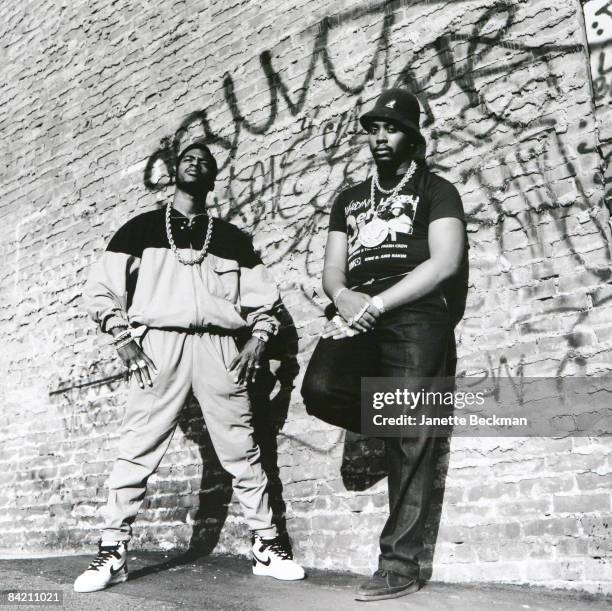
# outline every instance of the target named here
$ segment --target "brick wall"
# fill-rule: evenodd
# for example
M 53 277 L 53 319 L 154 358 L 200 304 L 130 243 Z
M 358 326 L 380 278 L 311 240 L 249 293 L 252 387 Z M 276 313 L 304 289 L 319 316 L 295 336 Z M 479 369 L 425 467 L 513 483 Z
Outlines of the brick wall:
M 118 361 L 83 313 L 81 295 L 86 272 L 116 228 L 135 213 L 155 207 L 170 195 L 168 162 L 177 141 L 193 134 L 206 133 L 222 166 L 214 212 L 249 230 L 275 274 L 298 342 L 292 350 L 292 331 L 273 365 L 282 380 L 293 379 L 296 389 L 322 323 L 319 284 L 330 203 L 348 178 L 357 180 L 367 176 L 369 157 L 355 119 L 385 85 L 404 84 L 420 95 L 431 163 L 460 189 L 469 217 L 472 278 L 467 314 L 458 331 L 460 372 L 505 375 L 600 375 L 610 371 L 612 323 L 609 213 L 603 202 L 606 146 L 602 94 L 608 68 L 604 63 L 594 95 L 590 76 L 609 47 L 598 30 L 611 25 L 605 10 L 594 28 L 577 0 L 393 2 L 306 1 L 185 3 L 82 1 L 62 4 L 46 1 L 0 5 L 4 56 L 0 94 L 3 199 L 0 204 L 3 231 L 0 308 L 3 419 L 0 423 L 0 533 L 3 549 L 81 548 L 94 542 L 125 396 Z M 610 592 L 611 440 L 585 437 L 560 439 L 453 439 L 450 450 L 433 576 L 443 580 L 518 582 Z M 306 416 L 299 397 L 280 390 L 263 410 L 284 424 L 278 438 L 278 462 L 295 550 L 305 564 L 365 572 L 373 567 L 387 499 L 376 450 Z M 159 473 L 153 477 L 134 545 L 168 549 L 196 542 L 206 549 L 242 554 L 247 551 L 246 530 L 193 403 L 189 405 Z M 263 416 L 260 437 L 273 457 L 276 440 Z

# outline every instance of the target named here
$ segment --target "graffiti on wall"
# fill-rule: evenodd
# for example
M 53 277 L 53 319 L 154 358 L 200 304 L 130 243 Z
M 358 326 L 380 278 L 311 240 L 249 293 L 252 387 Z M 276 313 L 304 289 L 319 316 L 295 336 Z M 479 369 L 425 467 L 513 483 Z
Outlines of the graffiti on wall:
M 291 258 L 297 267 L 285 290 L 302 289 L 302 297 L 314 310 L 320 306 L 297 277 L 317 279 L 321 270 L 321 246 L 331 203 L 341 189 L 366 176 L 370 162 L 357 118 L 382 87 L 406 86 L 419 96 L 423 111 L 421 123 L 428 137 L 428 164 L 460 185 L 472 231 L 492 231 L 495 239 L 475 254 L 503 274 L 506 287 L 524 284 L 524 270 L 516 269 L 507 252 L 520 233 L 534 259 L 551 261 L 550 235 L 560 236 L 567 253 L 594 277 L 607 282 L 609 267 L 591 263 L 580 254 L 580 242 L 586 235 L 576 235 L 574 216 L 562 212 L 570 206 L 586 212 L 592 233 L 607 245 L 606 228 L 594 211 L 593 184 L 602 181 L 603 154 L 595 139 L 591 118 L 581 118 L 577 126 L 567 120 L 558 105 L 563 98 L 564 60 L 570 55 L 580 62 L 585 50 L 580 44 L 542 44 L 534 37 L 517 36 L 522 27 L 519 4 L 503 1 L 492 7 L 470 8 L 463 25 L 458 22 L 430 40 L 403 26 L 407 9 L 397 10 L 382 2 L 339 13 L 304 30 L 300 35 L 309 53 L 299 57 L 305 66 L 297 82 L 287 70 L 288 52 L 281 44 L 262 51 L 256 60 L 264 91 L 257 92 L 257 110 L 239 87 L 240 76 L 228 71 L 221 76 L 221 108 L 203 108 L 189 113 L 174 132 L 163 139 L 147 161 L 143 178 L 146 189 L 159 193 L 172 185 L 176 152 L 183 141 L 193 135 L 204 136 L 219 159 L 221 187 L 212 202 L 219 215 L 256 233 L 266 233 L 266 263 L 274 264 Z M 340 48 L 347 33 L 357 37 L 360 23 L 377 30 L 350 70 Z M 538 322 L 559 313 L 559 305 L 545 295 L 539 304 L 538 315 L 517 311 L 506 324 L 538 330 Z M 609 70 L 603 45 L 592 57 L 597 67 L 596 98 L 608 95 Z M 470 307 L 479 310 L 496 274 L 483 274 Z M 610 12 L 610 3 L 600 3 L 590 24 L 597 37 Z M 574 312 L 576 329 L 585 323 L 579 307 L 564 305 L 563 315 Z M 534 272 L 534 282 L 559 275 L 552 264 L 549 270 Z M 560 368 L 565 367 L 576 347 L 570 338 Z M 464 333 L 476 331 L 480 322 L 465 318 Z M 596 171 L 588 176 L 580 172 L 581 158 Z M 305 337 L 300 348 L 307 351 L 317 338 Z M 419 3 L 431 9 L 437 3 Z M 576 134 L 587 135 L 579 143 Z
M 123 408 L 118 396 L 122 383 L 128 379 L 124 371 L 113 371 L 108 369 L 109 364 L 102 361 L 97 361 L 86 367 L 78 368 L 55 388 L 49 392 L 51 404 L 56 408 L 61 419 L 65 431 L 71 435 L 81 435 L 85 436 L 95 431 L 106 428 L 110 425 L 115 426 L 121 419 Z
M 599 204 L 592 200 L 593 184 L 602 181 L 601 155 L 590 120 L 584 118 L 576 126 L 563 117 L 558 100 L 563 99 L 561 59 L 573 53 L 581 62 L 585 49 L 579 44 L 529 44 L 517 41 L 519 9 L 515 3 L 501 2 L 476 14 L 469 28 L 456 27 L 423 44 L 412 41 L 412 48 L 403 49 L 411 32 L 398 41 L 399 15 L 383 3 L 329 17 L 302 33 L 312 46 L 301 85 L 289 86 L 280 50 L 268 49 L 259 54 L 260 75 L 267 89 L 259 97 L 267 101 L 255 121 L 241 101 L 234 76 L 226 71 L 222 80 L 223 116 L 231 117 L 230 125 L 213 125 L 209 108 L 188 114 L 175 133 L 165 138 L 149 159 L 144 174 L 144 185 L 151 191 L 164 190 L 172 181 L 174 159 L 181 142 L 190 132 L 203 135 L 219 155 L 225 192 L 213 202 L 223 217 L 247 226 L 251 232 L 266 231 L 275 223 L 283 225 L 283 238 L 271 237 L 265 252 L 271 265 L 289 256 L 303 255 L 303 274 L 310 277 L 321 273 L 320 255 L 314 256 L 313 240 L 320 239 L 333 198 L 350 183 L 365 177 L 369 162 L 357 119 L 363 107 L 382 88 L 392 85 L 407 87 L 419 96 L 423 110 L 422 125 L 428 135 L 428 161 L 432 167 L 460 183 L 472 229 L 494 228 L 496 240 L 483 255 L 500 267 L 510 287 L 522 281 L 507 257 L 508 220 L 519 227 L 534 258 L 551 259 L 549 234 L 561 235 L 568 254 L 598 278 L 604 272 L 599 264 L 591 265 L 580 253 L 580 236 L 576 236 L 571 216 L 561 212 L 570 205 L 588 213 Z M 375 40 L 355 71 L 341 70 L 334 60 L 343 29 L 362 17 L 379 25 Z M 316 103 L 321 71 L 335 101 L 325 106 Z M 588 216 L 595 235 L 607 245 L 607 228 L 595 213 Z M 242 153 L 256 140 L 262 153 L 251 162 Z M 580 172 L 579 157 L 585 155 L 596 173 L 586 176 Z M 510 323 L 537 325 L 531 314 L 521 313 Z M 559 306 L 543 302 L 542 320 L 554 313 Z M 576 138 L 586 130 L 591 136 L 580 143 Z M 549 213 L 550 226 L 541 227 L 541 220 Z M 607 75 L 606 63 L 601 63 L 602 77 Z M 347 72 L 360 75 L 348 80 Z M 600 18 L 609 15 L 604 6 Z M 595 86 L 603 91 L 602 80 Z
M 389 59 L 395 13 L 384 10 L 384 5 L 373 6 L 368 13 L 379 13 L 381 23 L 376 45 L 365 63 L 362 78 L 353 83 L 340 78 L 332 59 L 330 32 L 355 18 L 353 10 L 332 20 L 324 19 L 316 29 L 308 66 L 298 95 L 291 95 L 290 89 L 272 63 L 272 51 L 264 51 L 259 58 L 263 78 L 267 85 L 267 116 L 258 123 L 249 119 L 240 105 L 233 77 L 228 71 L 223 77 L 223 97 L 232 120 L 231 135 L 223 135 L 212 127 L 206 108 L 189 114 L 172 136 L 164 139 L 159 149 L 152 154 L 145 169 L 144 182 L 149 190 L 164 190 L 171 181 L 176 150 L 188 131 L 201 131 L 211 145 L 224 152 L 220 170 L 226 170 L 225 194 L 216 200 L 228 220 L 237 219 L 255 232 L 263 222 L 301 220 L 293 238 L 278 246 L 271 264 L 299 246 L 308 253 L 308 241 L 325 216 L 336 193 L 363 173 L 369 160 L 358 152 L 363 145 L 357 120 L 362 108 L 361 96 L 376 74 L 379 86 L 402 85 L 418 94 L 423 108 L 423 127 L 429 129 L 429 159 L 435 170 L 452 170 L 459 152 L 467 148 L 492 152 L 501 145 L 504 156 L 496 164 L 480 159 L 457 172 L 465 187 L 477 187 L 486 197 L 468 212 L 474 222 L 494 221 L 507 214 L 516 215 L 518 209 L 506 209 L 502 195 L 514 189 L 522 197 L 512 205 L 537 210 L 558 204 L 554 178 L 548 175 L 548 157 L 561 157 L 571 175 L 577 175 L 571 160 L 576 155 L 559 136 L 554 111 L 555 97 L 563 95 L 552 62 L 562 54 L 583 51 L 578 45 L 528 45 L 511 40 L 518 7 L 509 2 L 483 11 L 469 33 L 447 32 L 418 50 L 418 64 L 413 57 L 392 76 Z M 278 137 L 275 125 L 281 113 L 281 102 L 297 123 L 290 138 L 283 138 L 283 151 L 260 157 L 251 164 L 236 163 L 242 141 L 251 142 L 253 136 L 266 136 L 268 142 Z M 315 104 L 306 112 L 315 72 L 320 63 L 326 77 L 350 103 L 350 108 L 338 109 L 329 120 L 319 120 L 321 107 Z M 453 120 L 439 124 L 436 110 L 440 99 L 453 96 Z M 501 76 L 512 95 L 488 94 L 492 83 Z M 589 208 L 587 189 L 578 177 L 576 203 Z M 526 102 L 538 110 L 537 115 L 517 112 Z M 585 145 L 580 152 L 594 152 Z M 462 49 L 466 57 L 460 58 L 458 49 Z
M 587 36 L 591 58 L 591 72 L 595 112 L 599 125 L 604 173 L 607 185 L 606 199 L 608 208 L 612 210 L 612 189 L 609 185 L 610 173 L 609 163 L 612 152 L 612 136 L 610 125 L 611 114 L 610 107 L 612 100 L 612 2 L 608 0 L 588 0 L 584 4 L 584 11 Z
M 595 104 L 599 106 L 612 97 L 612 59 L 610 51 L 612 40 L 612 1 L 590 0 L 584 6 L 586 27 L 592 58 L 593 91 Z

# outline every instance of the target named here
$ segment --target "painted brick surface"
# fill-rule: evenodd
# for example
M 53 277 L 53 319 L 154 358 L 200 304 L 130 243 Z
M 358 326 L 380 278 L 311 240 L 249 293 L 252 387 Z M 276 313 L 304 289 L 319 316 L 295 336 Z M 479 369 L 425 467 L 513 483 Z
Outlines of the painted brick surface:
M 60 5 L 46 0 L 36 3 L 3 3 L 0 12 L 4 54 L 0 107 L 3 194 L 0 216 L 3 227 L 0 312 L 3 420 L 0 424 L 0 531 L 5 549 L 78 548 L 93 543 L 126 395 L 117 358 L 84 315 L 81 297 L 86 272 L 114 231 L 131 216 L 168 200 L 173 149 L 182 138 L 206 133 L 222 167 L 215 195 L 215 213 L 249 230 L 280 284 L 287 312 L 287 339 L 272 365 L 279 382 L 272 403 L 259 408 L 262 444 L 275 454 L 274 427 L 282 425 L 278 438 L 278 466 L 295 553 L 304 564 L 365 572 L 373 567 L 387 499 L 377 451 L 306 415 L 297 389 L 323 319 L 319 285 L 330 204 L 339 189 L 368 175 L 369 158 L 356 118 L 385 85 L 404 84 L 420 95 L 431 164 L 459 187 L 469 217 L 471 274 L 468 310 L 458 330 L 460 372 L 502 375 L 601 375 L 611 370 L 612 324 L 609 212 L 604 204 L 605 158 L 608 154 L 609 47 L 599 29 L 611 27 L 609 4 L 585 2 L 585 11 L 597 12 L 598 27 L 576 0 L 413 2 L 177 2 L 77 1 Z M 451 444 L 433 573 L 436 579 L 514 582 L 611 592 L 610 439 L 456 439 Z M 137 522 L 135 546 L 170 549 L 195 544 L 222 552 L 247 553 L 246 530 L 194 404 L 189 404 Z

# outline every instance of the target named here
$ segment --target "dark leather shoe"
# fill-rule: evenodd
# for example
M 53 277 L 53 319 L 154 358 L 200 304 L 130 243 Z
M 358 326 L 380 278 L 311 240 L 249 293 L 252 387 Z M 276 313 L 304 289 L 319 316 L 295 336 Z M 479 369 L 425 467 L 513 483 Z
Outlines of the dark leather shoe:
M 409 577 L 394 572 L 378 569 L 370 579 L 360 585 L 355 596 L 356 600 L 362 601 L 379 600 L 399 597 L 413 593 L 419 590 L 421 586 L 418 577 Z

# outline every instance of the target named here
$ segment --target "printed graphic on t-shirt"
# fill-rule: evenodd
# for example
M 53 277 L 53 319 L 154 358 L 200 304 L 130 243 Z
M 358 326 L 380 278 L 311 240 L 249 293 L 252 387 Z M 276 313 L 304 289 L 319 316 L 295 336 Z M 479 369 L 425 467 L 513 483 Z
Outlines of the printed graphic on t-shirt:
M 350 202 L 345 208 L 348 245 L 349 271 L 354 267 L 369 261 L 375 261 L 389 259 L 404 259 L 406 255 L 407 244 L 414 231 L 414 222 L 419 202 L 419 195 L 400 194 L 394 197 L 384 197 L 378 202 L 376 213 L 372 210 L 369 198 Z
M 347 275 L 348 286 L 355 287 L 408 273 L 430 257 L 428 239 L 430 222 L 449 217 L 464 220 L 464 214 L 460 196 L 456 188 L 446 180 L 432 173 L 422 164 L 409 183 L 394 197 L 375 189 L 376 214 L 371 208 L 371 178 L 355 185 L 340 193 L 333 204 L 330 216 L 330 232 L 337 231 L 345 233 L 347 237 L 348 264 Z M 384 187 L 389 188 L 393 186 L 389 181 Z

